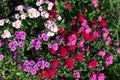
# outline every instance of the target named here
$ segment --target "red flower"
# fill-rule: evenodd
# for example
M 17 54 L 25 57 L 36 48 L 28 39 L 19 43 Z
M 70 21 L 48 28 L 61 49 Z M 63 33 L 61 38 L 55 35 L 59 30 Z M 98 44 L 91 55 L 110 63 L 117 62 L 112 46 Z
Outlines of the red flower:
M 68 55 L 68 50 L 67 52 L 66 47 L 62 46 L 60 46 L 59 51 L 60 49 L 59 54 L 59 56 L 62 57 L 64 57 Z
M 65 5 L 66 9 L 72 8 L 71 7 L 70 3 L 66 3 Z
M 50 68 L 48 69 L 43 72 L 43 76 L 49 79 L 51 79 L 56 73 L 56 69 Z
M 54 54 L 57 52 L 52 48 L 50 48 L 51 53 Z
M 55 19 L 56 17 L 56 11 L 57 10 L 53 9 L 49 11 L 50 16 L 49 19 Z
M 74 68 L 74 63 L 73 59 L 67 58 L 65 61 L 65 65 L 69 70 L 73 70 Z
M 73 20 L 72 21 L 72 25 L 75 25 L 77 22 L 77 20 L 75 19 Z
M 64 32 L 64 30 L 62 28 L 58 28 L 58 31 L 60 34 Z
M 77 59 L 79 63 L 80 62 L 83 61 L 84 57 L 83 59 L 83 55 L 79 54 L 75 54 L 77 55 L 73 56 L 73 59 Z
M 77 17 L 77 21 L 83 21 L 84 20 L 84 16 L 82 14 L 78 14 Z
M 70 45 L 67 47 L 68 51 L 74 51 L 76 47 L 76 45 Z
M 99 24 L 99 26 L 105 27 L 106 25 L 107 27 L 107 23 L 105 19 L 102 19 Z
M 90 61 L 88 65 L 90 69 L 91 68 L 95 68 L 98 64 L 97 60 L 96 59 L 91 61 Z
M 53 63 L 52 61 L 53 65 L 52 68 L 56 69 L 59 65 L 59 60 L 55 59 L 53 59 Z

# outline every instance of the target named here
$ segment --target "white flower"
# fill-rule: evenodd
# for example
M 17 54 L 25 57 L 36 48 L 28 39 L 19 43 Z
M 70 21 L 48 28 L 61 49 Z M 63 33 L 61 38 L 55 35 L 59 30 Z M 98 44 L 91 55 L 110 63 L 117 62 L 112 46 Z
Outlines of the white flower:
M 60 21 L 62 20 L 62 17 L 59 15 L 57 15 L 57 20 Z
M 15 14 L 15 18 L 18 19 L 20 18 L 20 15 L 19 14 Z
M 23 5 L 19 5 L 14 9 L 17 11 L 23 11 L 24 7 Z
M 17 29 L 19 29 L 21 26 L 21 21 L 20 20 L 16 20 L 16 21 L 12 23 L 12 26 L 16 28 Z
M 53 7 L 55 5 L 51 2 L 48 3 L 49 8 L 50 6 Z
M 21 19 L 26 19 L 26 15 L 24 14 L 22 14 L 21 17 Z
M 4 20 L 2 20 L 4 19 L 0 20 L 0 26 L 3 26 L 4 24 Z
M 52 10 L 52 7 L 50 6 L 49 5 L 47 9 L 49 10 Z
M 41 5 L 38 9 L 39 11 L 43 11 L 43 7 Z
M 27 10 L 29 18 L 36 18 L 40 16 L 40 12 L 38 11 L 34 8 L 30 8 Z
M 45 16 L 45 18 L 49 18 L 49 13 L 47 13 L 43 16 Z
M 46 28 L 47 28 L 53 32 L 57 32 L 58 30 L 58 28 L 54 21 L 50 20 L 47 20 L 44 24 Z
M 11 36 L 10 32 L 8 30 L 4 30 L 4 33 L 0 36 L 3 38 L 10 38 Z
M 49 32 L 48 31 L 47 36 L 51 37 L 49 36 L 54 36 L 54 33 L 53 32 Z

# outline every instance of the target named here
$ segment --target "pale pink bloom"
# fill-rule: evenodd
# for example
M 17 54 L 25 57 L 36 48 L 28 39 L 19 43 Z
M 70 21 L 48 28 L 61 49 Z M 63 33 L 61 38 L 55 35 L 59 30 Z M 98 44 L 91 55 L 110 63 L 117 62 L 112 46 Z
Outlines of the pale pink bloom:
M 114 42 L 115 47 L 116 46 L 119 46 L 120 44 L 119 42 Z
M 44 4 L 44 0 L 38 0 L 36 3 L 37 6 L 42 6 L 40 5 Z
M 98 16 L 98 21 L 101 21 L 102 20 L 102 16 Z
M 19 5 L 14 9 L 17 11 L 23 11 L 24 7 L 23 5 Z
M 98 80 L 105 80 L 105 78 L 104 73 L 100 73 L 98 76 Z
M 1 20 L 0 21 L 0 26 L 4 26 L 4 19 L 3 19 Z
M 4 33 L 0 36 L 3 38 L 10 38 L 11 36 L 10 32 L 8 30 L 4 30 Z
M 105 49 L 103 50 L 98 53 L 100 56 L 104 57 L 106 53 Z
M 43 7 L 41 5 L 38 9 L 39 11 L 43 11 Z
M 59 15 L 57 15 L 57 20 L 60 21 L 62 20 L 62 17 Z
M 50 1 L 49 0 L 45 0 L 45 3 L 48 4 L 49 4 Z
M 20 15 L 19 14 L 15 14 L 15 18 L 18 19 L 20 18 Z
M 53 7 L 52 6 L 48 6 L 47 8 L 48 10 L 52 10 Z
M 57 32 L 58 30 L 58 28 L 55 22 L 51 20 L 47 20 L 44 24 L 46 28 L 47 28 L 53 32 Z
M 74 75 L 76 79 L 79 79 L 81 76 L 79 72 L 77 71 L 72 74 Z
M 46 11 L 42 11 L 41 14 L 42 17 L 48 18 L 49 17 L 49 13 Z
M 21 19 L 26 19 L 26 15 L 24 14 L 22 14 L 21 17 Z
M 117 48 L 117 53 L 120 53 L 120 48 Z
M 104 70 L 105 68 L 106 67 L 102 66 L 101 70 Z
M 16 28 L 17 29 L 19 29 L 21 26 L 21 21 L 20 20 L 16 20 L 16 21 L 12 23 L 12 26 Z
M 34 8 L 28 8 L 27 11 L 29 18 L 36 18 L 40 16 L 40 12 L 38 11 Z
M 5 19 L 5 23 L 9 23 L 11 21 L 9 19 Z
M 51 37 L 49 36 L 54 36 L 54 33 L 53 32 L 49 32 L 48 31 L 47 36 Z
M 49 8 L 50 6 L 53 7 L 55 5 L 51 2 L 48 3 Z
M 0 56 L 0 61 L 2 61 L 4 57 L 1 53 Z

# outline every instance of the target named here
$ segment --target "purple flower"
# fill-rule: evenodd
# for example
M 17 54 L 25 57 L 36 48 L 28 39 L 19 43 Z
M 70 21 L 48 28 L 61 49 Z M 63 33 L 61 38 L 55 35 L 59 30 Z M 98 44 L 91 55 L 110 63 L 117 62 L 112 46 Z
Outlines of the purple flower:
M 25 40 L 26 38 L 26 32 L 24 31 L 16 31 L 14 34 L 16 39 L 21 40 Z
M 48 48 L 52 48 L 52 44 L 48 44 Z
M 13 50 L 13 53 L 16 49 L 16 47 L 12 47 L 13 48 L 10 48 L 12 52 Z
M 38 34 L 38 38 L 41 39 L 42 39 L 41 34 Z
M 18 45 L 20 48 L 24 47 L 24 42 L 19 42 Z
M 36 63 L 32 60 L 30 62 L 29 60 L 29 65 L 32 66 Z
M 3 42 L 0 42 L 0 47 L 3 46 Z
M 36 65 L 34 65 L 33 68 L 34 70 L 38 70 L 38 66 Z
M 58 44 L 59 43 L 55 42 L 52 44 L 52 48 L 56 51 L 58 50 Z
M 41 39 L 43 39 L 43 41 L 48 41 L 49 38 L 46 33 L 42 33 L 41 35 Z
M 46 66 L 47 68 L 51 65 L 50 64 L 49 62 L 45 62 L 44 66 L 45 64 L 45 68 Z
M 13 58 L 12 57 L 13 61 L 14 61 L 18 59 L 19 57 L 19 53 L 17 52 L 15 52 Z
M 36 41 L 35 49 L 38 50 L 39 50 L 39 49 L 41 46 L 41 42 L 39 40 L 37 43 Z
M 35 75 L 37 73 L 36 70 L 32 70 L 31 73 L 33 75 Z
M 1 53 L 0 57 L 0 61 L 2 61 L 4 57 Z

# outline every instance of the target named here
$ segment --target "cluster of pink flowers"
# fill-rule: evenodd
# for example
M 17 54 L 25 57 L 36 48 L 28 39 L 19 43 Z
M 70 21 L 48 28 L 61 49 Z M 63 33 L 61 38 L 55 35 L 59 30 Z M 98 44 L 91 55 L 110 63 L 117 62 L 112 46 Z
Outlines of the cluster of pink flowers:
M 89 79 L 94 80 L 105 80 L 105 76 L 104 73 L 92 72 L 91 74 L 91 78 Z

